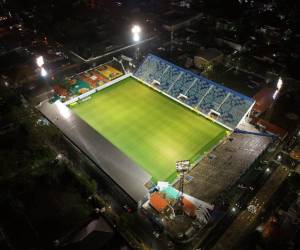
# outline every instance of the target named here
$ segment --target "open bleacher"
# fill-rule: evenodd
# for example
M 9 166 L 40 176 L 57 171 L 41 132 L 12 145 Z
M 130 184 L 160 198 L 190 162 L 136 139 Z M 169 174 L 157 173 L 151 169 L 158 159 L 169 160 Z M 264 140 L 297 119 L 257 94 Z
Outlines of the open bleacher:
M 67 78 L 58 82 L 59 83 L 55 82 L 52 87 L 56 94 L 62 102 L 66 101 L 101 86 L 106 83 L 123 75 L 124 73 L 120 70 L 116 69 L 114 65 L 112 66 L 107 63 L 88 70 Z M 114 64 L 111 61 L 110 64 Z
M 177 99 L 200 112 L 204 115 L 209 117 L 228 128 L 233 129 L 237 126 L 242 119 L 250 110 L 255 102 L 254 99 L 248 97 L 205 78 L 177 66 L 169 62 L 151 54 L 149 54 L 135 73 L 136 77 L 171 96 Z

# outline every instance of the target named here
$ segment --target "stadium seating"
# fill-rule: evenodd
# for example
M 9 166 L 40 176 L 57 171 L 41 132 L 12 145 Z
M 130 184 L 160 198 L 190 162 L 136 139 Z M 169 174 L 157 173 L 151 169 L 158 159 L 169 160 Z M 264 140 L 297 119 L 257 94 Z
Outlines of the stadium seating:
M 168 67 L 170 68 L 167 68 L 163 75 L 161 77 L 159 83 L 160 81 L 159 89 L 160 89 L 167 92 L 167 91 L 171 86 L 172 84 L 176 83 L 177 80 L 180 76 L 181 72 L 178 68 L 172 67 Z
M 230 128 L 234 129 L 249 110 L 254 103 L 253 99 L 242 95 L 232 90 L 211 81 L 201 76 L 188 71 L 177 66 L 156 56 L 149 54 L 137 70 L 135 76 L 140 79 L 149 84 L 151 84 L 155 81 L 160 83 L 156 87 L 173 97 L 178 99 L 181 94 L 187 98 L 182 99 L 186 104 L 198 110 L 205 115 L 209 115 L 212 110 L 219 114 L 219 116 L 212 118 Z
M 192 74 L 184 72 L 180 77 L 175 83 L 172 87 L 169 92 L 170 95 L 176 98 L 180 95 L 178 94 L 186 93 L 186 92 L 190 86 L 191 87 L 193 83 L 197 80 Z
M 209 113 L 211 109 L 216 110 L 217 110 L 224 100 L 228 93 L 225 89 L 214 86 L 209 89 L 211 90 L 207 92 L 207 93 L 203 99 L 199 104 L 198 108 L 201 112 L 205 113 Z
M 107 64 L 104 64 L 97 67 L 81 73 L 70 78 L 67 78 L 58 84 L 54 84 L 52 87 L 57 94 L 64 97 L 63 101 L 67 101 L 77 96 L 85 93 L 92 89 L 96 88 L 105 84 L 106 83 L 123 75 L 123 73 L 117 69 Z
M 167 63 L 166 63 L 162 61 L 153 60 L 151 56 L 150 56 L 146 58 L 143 64 L 139 68 L 135 74 L 138 78 L 148 83 L 152 83 L 154 79 L 155 80 L 160 81 L 161 77 L 165 71 L 168 67 Z
M 201 99 L 207 92 L 209 90 L 210 86 L 211 85 L 206 82 L 201 80 L 202 79 L 197 79 L 197 80 L 188 91 L 185 95 L 189 98 L 186 100 L 186 103 L 192 107 L 195 107 Z
M 245 99 L 244 98 L 237 95 L 230 95 L 226 100 L 221 106 L 218 111 L 221 115 L 218 120 L 222 123 L 230 127 L 235 128 L 236 126 L 244 115 L 245 115 L 252 103 L 250 105 L 249 100 Z

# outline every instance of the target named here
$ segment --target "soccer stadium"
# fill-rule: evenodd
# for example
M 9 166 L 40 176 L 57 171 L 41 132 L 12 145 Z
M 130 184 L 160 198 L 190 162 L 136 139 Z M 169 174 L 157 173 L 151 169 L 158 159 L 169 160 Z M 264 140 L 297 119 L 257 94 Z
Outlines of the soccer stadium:
M 116 146 L 152 176 L 156 180 L 167 180 L 172 182 L 176 176 L 175 161 L 181 159 L 189 159 L 193 162 L 198 159 L 224 136 L 226 129 L 208 120 L 162 94 L 154 90 L 131 77 L 129 77 L 119 82 L 94 94 L 89 100 L 72 106 L 73 111 L 82 119 Z
M 166 181 L 172 184 L 176 179 L 176 161 L 183 160 L 190 160 L 192 166 L 196 165 L 204 155 L 217 145 L 228 134 L 237 126 L 250 111 L 254 104 L 254 100 L 241 94 L 177 66 L 156 56 L 148 54 L 135 73 L 123 73 L 112 67 L 103 65 L 67 80 L 69 85 L 62 93 L 61 88 L 56 86 L 56 94 L 65 96 L 53 104 L 41 108 L 41 111 L 61 129 L 67 137 L 87 155 L 134 200 L 138 202 L 148 193 L 149 184 L 159 181 Z

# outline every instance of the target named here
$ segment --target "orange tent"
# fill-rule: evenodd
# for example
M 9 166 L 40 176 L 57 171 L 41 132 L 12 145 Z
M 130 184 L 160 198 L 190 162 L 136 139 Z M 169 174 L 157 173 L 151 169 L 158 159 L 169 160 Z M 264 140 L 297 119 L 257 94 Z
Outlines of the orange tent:
M 165 210 L 168 205 L 167 199 L 166 201 L 162 196 L 161 196 L 159 192 L 157 192 L 153 193 L 150 197 L 150 204 L 156 211 L 160 213 L 164 210 Z

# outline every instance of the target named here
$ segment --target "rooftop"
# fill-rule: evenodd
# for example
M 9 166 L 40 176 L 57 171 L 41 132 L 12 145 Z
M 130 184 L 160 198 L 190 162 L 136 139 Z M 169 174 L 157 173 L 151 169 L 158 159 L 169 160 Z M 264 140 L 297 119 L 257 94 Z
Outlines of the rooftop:
M 252 97 L 256 100 L 254 107 L 253 108 L 254 111 L 261 113 L 265 112 L 274 101 L 273 96 L 273 95 L 275 91 L 273 88 L 270 88 L 266 87 L 262 89 Z
M 168 204 L 167 200 L 163 198 L 161 194 L 158 192 L 153 193 L 150 197 L 150 204 L 157 212 L 161 213 L 168 205 Z
M 213 48 L 206 48 L 208 49 L 201 50 L 200 49 L 196 55 L 197 56 L 198 56 L 208 61 L 210 61 L 215 58 L 220 56 L 221 54 L 222 56 L 222 52 L 217 49 Z

